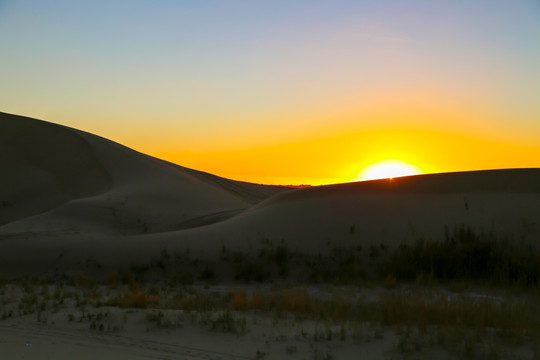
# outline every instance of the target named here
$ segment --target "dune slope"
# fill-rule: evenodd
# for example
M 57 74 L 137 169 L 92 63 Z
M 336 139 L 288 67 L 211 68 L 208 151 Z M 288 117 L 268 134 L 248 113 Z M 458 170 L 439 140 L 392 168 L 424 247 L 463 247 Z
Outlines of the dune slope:
M 392 179 L 332 185 L 301 189 L 277 195 L 251 208 L 237 217 L 213 226 L 217 233 L 234 233 L 240 247 L 243 239 L 268 238 L 276 242 L 284 240 L 292 247 L 306 250 L 321 251 L 326 247 L 374 244 L 398 245 L 403 242 L 409 243 L 420 238 L 437 240 L 443 238 L 446 231 L 462 225 L 469 226 L 480 232 L 494 232 L 501 237 L 536 242 L 540 239 L 540 169 L 509 169 L 422 175 Z
M 48 210 L 75 198 L 88 196 L 106 191 L 111 185 L 111 179 L 105 168 L 101 165 L 84 139 L 69 129 L 58 125 L 43 122 L 29 118 L 0 113 L 0 167 L 2 176 L 0 178 L 0 225 Z
M 140 153 L 106 139 L 84 132 L 34 119 L 0 113 L 0 167 L 2 174 L 0 181 L 0 225 L 3 233 L 55 231 L 59 232 L 98 233 L 118 235 L 157 232 L 199 225 L 198 218 L 202 218 L 204 223 L 220 220 L 285 189 L 280 187 L 265 186 L 234 181 L 178 166 Z

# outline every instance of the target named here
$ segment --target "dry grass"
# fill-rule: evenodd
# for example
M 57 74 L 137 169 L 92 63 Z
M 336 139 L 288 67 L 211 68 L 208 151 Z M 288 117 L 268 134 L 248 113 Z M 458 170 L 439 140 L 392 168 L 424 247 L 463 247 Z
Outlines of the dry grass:
M 122 296 L 117 296 L 110 299 L 106 302 L 107 305 L 112 306 L 116 306 L 122 308 L 141 308 L 145 309 L 151 306 L 158 306 L 160 299 L 156 296 L 150 295 L 146 289 L 141 290 L 141 288 L 137 285 L 133 285 L 126 290 Z
M 512 302 L 486 298 L 476 298 L 469 296 L 454 296 L 450 297 L 446 294 L 392 291 L 374 301 L 359 301 L 355 302 L 337 295 L 327 299 L 309 295 L 304 288 L 284 291 L 263 293 L 259 292 L 248 293 L 244 290 L 234 290 L 225 295 L 216 296 L 215 294 L 186 296 L 177 304 L 179 309 L 190 310 L 199 309 L 216 310 L 255 311 L 283 318 L 292 314 L 297 320 L 307 319 L 322 321 L 340 322 L 349 321 L 392 327 L 416 328 L 418 332 L 423 334 L 434 328 L 459 328 L 479 334 L 492 334 L 502 340 L 511 343 L 526 341 L 540 332 L 540 305 L 533 302 L 521 301 Z
M 331 319 L 338 321 L 343 320 L 350 314 L 351 303 L 347 302 L 341 297 L 336 296 L 328 300 L 322 300 L 309 295 L 305 289 L 295 289 L 291 290 L 269 293 L 255 292 L 249 295 L 243 290 L 237 290 L 229 292 L 227 300 L 223 305 L 230 309 L 242 311 L 251 310 L 259 311 L 265 313 L 273 313 L 280 317 L 284 317 L 288 314 L 293 314 L 299 319 L 318 319 L 322 320 Z
M 540 305 L 533 294 L 503 298 L 470 295 L 470 290 L 457 294 L 430 287 L 396 285 L 392 284 L 373 289 L 354 288 L 342 289 L 320 287 L 313 289 L 300 288 L 255 290 L 248 288 L 228 291 L 207 289 L 196 290 L 190 287 L 169 288 L 164 285 L 155 285 L 147 289 L 134 283 L 128 286 L 111 283 L 107 286 L 67 286 L 36 283 L 4 284 L 0 297 L 2 319 L 6 320 L 13 316 L 36 314 L 38 321 L 46 323 L 52 321 L 50 313 L 74 304 L 83 314 L 96 314 L 83 320 L 89 321 L 91 328 L 100 331 L 115 331 L 124 328 L 121 319 L 112 316 L 108 309 L 98 309 L 105 305 L 128 309 L 133 308 L 148 309 L 146 320 L 152 328 L 180 327 L 187 319 L 195 317 L 198 323 L 213 331 L 242 334 L 246 332 L 246 318 L 266 318 L 277 323 L 285 319 L 288 324 L 307 324 L 308 334 L 302 337 L 316 341 L 343 341 L 360 342 L 380 339 L 395 331 L 396 337 L 395 350 L 404 356 L 414 355 L 434 346 L 456 353 L 458 358 L 497 359 L 505 358 L 505 350 L 517 345 L 528 348 L 531 354 L 540 354 L 540 347 L 535 346 L 540 334 Z M 370 296 L 362 297 L 362 292 L 367 292 Z M 71 322 L 76 317 L 71 314 Z

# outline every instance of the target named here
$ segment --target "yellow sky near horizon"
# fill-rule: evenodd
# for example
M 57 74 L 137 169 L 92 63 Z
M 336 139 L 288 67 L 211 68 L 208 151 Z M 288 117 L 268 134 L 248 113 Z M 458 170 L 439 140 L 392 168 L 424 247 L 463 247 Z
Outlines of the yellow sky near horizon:
M 428 173 L 540 166 L 539 160 L 540 146 L 505 143 L 462 134 L 427 130 L 389 129 L 375 130 L 321 137 L 276 145 L 260 146 L 237 149 L 208 151 L 158 152 L 151 154 L 185 166 L 205 171 L 225 177 L 257 183 L 291 185 L 305 184 L 316 185 L 355 181 L 363 169 L 370 165 L 387 160 L 399 160 L 417 167 L 424 173 Z
M 142 136 L 128 141 L 142 151 L 178 164 L 233 179 L 269 184 L 305 184 L 316 185 L 356 181 L 363 168 L 387 160 L 398 160 L 415 166 L 425 173 L 525 167 L 540 167 L 540 141 L 519 129 L 509 126 L 512 122 L 486 107 L 484 103 L 473 103 L 464 99 L 463 91 L 459 96 L 441 89 L 416 87 L 403 90 L 385 88 L 361 97 L 343 100 L 330 106 L 322 99 L 312 107 L 283 115 L 281 127 L 272 121 L 267 128 L 259 121 L 251 128 L 224 128 L 215 133 L 206 128 L 191 137 L 182 137 L 182 128 L 169 133 L 170 138 Z

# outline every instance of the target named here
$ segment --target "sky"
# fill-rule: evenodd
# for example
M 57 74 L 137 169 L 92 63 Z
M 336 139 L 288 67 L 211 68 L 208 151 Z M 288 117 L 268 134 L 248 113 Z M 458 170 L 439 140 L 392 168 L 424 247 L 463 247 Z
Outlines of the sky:
M 234 179 L 267 184 L 326 184 L 357 180 L 365 167 L 387 160 L 396 160 L 413 165 L 424 173 L 540 166 L 540 0 L 447 0 L 376 1 L 348 0 L 156 0 L 150 1 L 0 0 L 0 111 L 33 117 L 81 129 L 111 139 L 134 149 L 191 168 Z

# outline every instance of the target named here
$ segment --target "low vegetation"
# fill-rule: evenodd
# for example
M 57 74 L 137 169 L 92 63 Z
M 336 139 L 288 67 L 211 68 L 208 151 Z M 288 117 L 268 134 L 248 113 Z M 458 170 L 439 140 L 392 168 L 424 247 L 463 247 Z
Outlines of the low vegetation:
M 232 252 L 223 247 L 219 259 L 211 262 L 192 259 L 189 252 L 170 254 L 165 248 L 159 259 L 123 272 L 109 272 L 105 274 L 62 274 L 47 278 L 0 279 L 0 321 L 9 321 L 15 317 L 34 316 L 37 322 L 51 325 L 59 319 L 56 314 L 63 313 L 65 321 L 87 323 L 90 331 L 119 332 L 125 329 L 130 311 L 142 311 L 148 331 L 181 328 L 188 325 L 197 325 L 209 331 L 245 335 L 258 322 L 269 318 L 272 324 L 292 321 L 300 327 L 297 338 L 312 344 L 314 359 L 332 356 L 313 344 L 337 341 L 357 343 L 382 340 L 386 335 L 395 338 L 395 350 L 399 357 L 415 356 L 430 349 L 441 348 L 459 358 L 502 359 L 515 347 L 524 347 L 533 358 L 540 358 L 540 347 L 535 345 L 540 337 L 540 306 L 537 300 L 540 277 L 540 255 L 533 245 L 498 238 L 488 233 L 479 233 L 462 225 L 445 232 L 445 239 L 439 242 L 422 240 L 391 249 L 383 244 L 373 244 L 347 249 L 329 246 L 328 254 L 303 254 L 289 249 L 284 242 L 274 243 L 264 239 L 257 253 Z M 297 345 L 283 345 L 284 353 L 293 356 L 298 350 Z M 261 349 L 256 356 L 264 357 L 266 353 Z M 221 282 L 229 285 L 214 286 Z
M 511 286 L 538 287 L 540 279 L 540 255 L 535 246 L 526 243 L 497 238 L 493 233 L 478 233 L 465 226 L 458 226 L 451 231 L 447 230 L 444 242 L 440 242 L 420 240 L 413 245 L 403 244 L 391 255 L 384 265 L 383 272 L 394 276 L 399 280 L 412 280 L 422 277 L 444 282 L 459 280 L 487 283 L 502 286 Z
M 16 317 L 32 316 L 40 323 L 54 325 L 61 313 L 64 321 L 86 323 L 90 331 L 103 332 L 121 332 L 126 328 L 129 314 L 142 314 L 147 331 L 182 328 L 186 326 L 198 326 L 211 332 L 228 333 L 243 337 L 258 323 L 268 321 L 275 326 L 296 327 L 298 331 L 295 339 L 309 343 L 320 356 L 325 348 L 315 344 L 340 342 L 359 343 L 383 340 L 386 336 L 395 339 L 394 350 L 401 356 L 413 356 L 440 348 L 459 358 L 484 359 L 501 359 L 515 348 L 525 348 L 531 356 L 540 355 L 536 342 L 540 333 L 540 306 L 535 297 L 493 296 L 451 292 L 443 289 L 413 286 L 388 289 L 383 288 L 331 287 L 276 287 L 264 289 L 235 287 L 171 287 L 167 285 L 97 285 L 89 289 L 70 282 L 56 284 L 40 281 L 7 282 L 0 288 L 1 322 Z M 298 349 L 296 345 L 283 345 L 287 354 L 294 354 Z
M 287 283 L 351 285 L 383 284 L 388 287 L 394 287 L 402 283 L 435 284 L 447 285 L 458 282 L 506 287 L 537 288 L 540 284 L 540 252 L 536 245 L 499 237 L 491 233 L 478 232 L 468 227 L 460 225 L 443 230 L 445 235 L 442 241 L 420 239 L 413 243 L 391 247 L 383 243 L 365 243 L 350 247 L 339 247 L 328 241 L 326 252 L 306 253 L 288 248 L 285 240 L 275 243 L 263 237 L 257 250 L 251 252 L 233 251 L 223 246 L 218 258 L 210 260 L 195 259 L 188 251 L 170 253 L 164 248 L 160 257 L 148 263 L 130 267 L 128 271 L 112 272 L 102 269 L 93 272 L 93 276 L 83 273 L 68 277 L 78 285 L 89 289 L 101 283 L 115 286 L 119 284 L 140 284 L 163 281 L 172 286 L 182 286 L 200 283 L 212 284 L 236 282 L 247 283 Z M 355 234 L 356 228 L 352 225 L 347 231 Z

